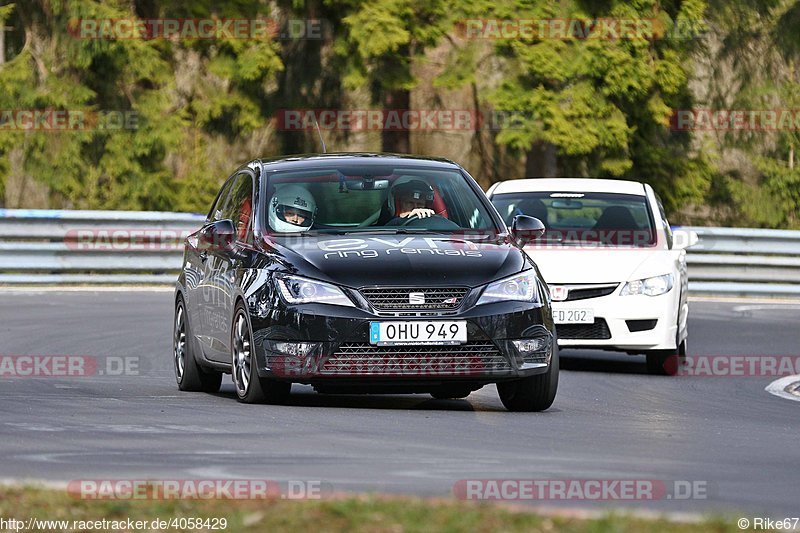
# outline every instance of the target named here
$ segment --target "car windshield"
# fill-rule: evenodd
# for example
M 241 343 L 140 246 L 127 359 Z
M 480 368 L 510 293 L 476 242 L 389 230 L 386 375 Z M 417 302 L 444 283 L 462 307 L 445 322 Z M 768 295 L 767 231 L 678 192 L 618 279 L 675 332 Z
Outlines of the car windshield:
M 314 169 L 305 171 L 292 170 L 270 174 L 267 183 L 267 226 L 270 232 L 277 234 L 302 232 L 307 234 L 373 232 L 399 233 L 408 232 L 463 233 L 495 234 L 501 231 L 490 212 L 462 174 L 456 170 L 409 168 L 374 168 L 366 166 L 358 167 Z
M 536 217 L 544 223 L 547 232 L 538 241 L 567 245 L 591 242 L 611 246 L 653 246 L 656 241 L 652 218 L 645 196 L 609 193 L 542 192 L 495 194 L 491 200 L 509 227 L 515 216 L 522 214 Z

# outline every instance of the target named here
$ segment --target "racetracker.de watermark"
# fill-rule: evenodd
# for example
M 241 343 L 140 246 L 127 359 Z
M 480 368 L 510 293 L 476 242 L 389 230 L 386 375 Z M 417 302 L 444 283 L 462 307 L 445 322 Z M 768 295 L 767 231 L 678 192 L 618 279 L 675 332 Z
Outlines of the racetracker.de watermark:
M 114 251 L 156 251 L 183 250 L 185 240 L 190 234 L 190 230 L 174 230 L 159 228 L 73 228 L 66 231 L 64 238 L 65 245 L 71 250 Z M 223 248 L 221 241 L 218 247 Z
M 540 124 L 543 119 L 538 112 L 523 110 L 501 110 L 481 111 L 473 109 L 324 109 L 299 109 L 280 109 L 275 112 L 272 122 L 275 128 L 281 131 L 315 131 L 318 126 L 321 130 L 358 132 L 365 131 L 409 131 L 432 132 L 451 131 L 455 132 L 516 130 L 530 128 L 532 124 Z
M 277 129 L 283 131 L 314 131 L 318 125 L 320 129 L 330 131 L 471 131 L 483 127 L 485 120 L 482 114 L 473 110 L 463 109 L 456 110 L 452 109 L 279 109 L 274 116 L 274 124 Z
M 309 499 L 321 499 L 332 494 L 332 486 L 320 480 L 294 480 L 282 481 L 262 479 L 84 479 L 70 481 L 67 487 L 68 494 L 81 500 L 215 500 L 219 499 L 238 500 Z
M 488 373 L 507 370 L 507 366 L 501 362 L 488 361 L 479 355 L 453 355 L 432 353 L 426 354 L 424 345 L 410 347 L 391 353 L 378 353 L 369 356 L 353 357 L 335 354 L 322 360 L 315 357 L 284 355 L 272 355 L 269 359 L 269 366 L 274 375 L 279 377 L 332 376 L 349 377 L 356 376 L 361 377 L 365 376 L 393 378 L 448 376 L 457 377 L 465 377 L 482 375 Z M 287 350 L 296 349 L 294 345 Z M 290 343 L 275 343 L 279 345 Z
M 538 112 L 525 110 L 491 110 L 427 108 L 417 109 L 322 109 L 297 108 L 276 110 L 271 122 L 278 131 L 314 131 L 318 128 L 325 131 L 369 132 L 374 131 L 457 132 L 523 130 L 542 124 L 544 119 Z M 716 111 L 698 109 L 694 110 L 674 110 L 670 120 L 670 128 L 675 131 L 726 129 L 795 129 L 800 127 L 800 111 L 795 110 L 735 111 Z
M 646 40 L 651 41 L 659 39 L 688 39 L 704 37 L 708 34 L 706 23 L 700 23 L 679 21 L 674 23 L 652 18 L 617 18 L 608 17 L 595 19 L 587 18 L 508 18 L 464 19 L 455 24 L 455 32 L 459 37 L 469 40 L 551 40 L 566 41 L 570 40 L 589 41 Z
M 688 356 L 679 363 L 677 358 L 666 363 L 664 367 L 677 366 L 676 372 L 677 376 L 700 377 L 780 377 L 800 374 L 800 356 L 792 355 L 707 355 L 703 356 Z
M 293 19 L 283 20 L 261 17 L 244 19 L 222 18 L 155 18 L 149 19 L 127 18 L 84 18 L 71 20 L 68 25 L 68 31 L 75 39 L 104 40 L 173 40 L 184 41 L 207 40 L 321 40 L 330 31 L 331 25 L 329 21 L 324 19 Z
M 471 257 L 480 257 L 481 253 L 503 252 L 496 247 L 497 232 L 467 229 L 450 233 L 444 250 L 437 239 L 412 236 L 370 236 L 346 238 L 311 239 L 301 235 L 262 234 L 260 240 L 263 246 L 272 248 L 278 245 L 297 251 L 320 252 L 324 259 L 355 257 L 373 258 L 400 253 L 409 253 Z M 230 251 L 237 236 L 230 234 L 202 235 L 185 230 L 175 230 L 159 228 L 68 228 L 63 239 L 68 249 L 83 251 L 135 252 L 182 251 L 186 243 L 201 251 Z M 562 249 L 566 244 L 571 251 L 580 250 L 590 251 L 612 247 L 623 247 L 631 251 L 641 250 L 646 251 L 665 245 L 662 233 L 649 230 L 607 229 L 599 230 L 555 230 L 549 229 L 541 236 L 528 242 L 525 247 L 530 250 Z M 675 229 L 672 239 L 673 246 L 685 247 L 691 244 L 690 233 Z M 384 250 L 373 249 L 377 245 Z
M 29 355 L 0 355 L 0 379 L 17 378 L 45 378 L 115 376 L 139 376 L 141 371 L 140 360 L 139 356 L 106 356 L 102 357 L 86 355 L 54 355 L 33 354 Z
M 663 480 L 641 479 L 467 479 L 457 481 L 452 488 L 456 498 L 463 500 L 518 501 L 642 501 L 667 500 L 706 500 L 709 496 L 709 483 L 704 480 Z
M 531 124 L 542 123 L 542 117 L 536 112 L 521 110 L 502 110 L 480 111 L 472 109 L 281 109 L 276 111 L 273 117 L 273 126 L 280 131 L 315 131 L 318 126 L 321 130 L 358 132 L 365 131 L 406 131 L 439 132 L 444 131 L 465 132 L 481 130 L 499 131 L 530 128 Z
M 110 131 L 137 130 L 139 126 L 139 112 L 132 110 L 110 110 L 92 111 L 72 109 L 1 109 L 0 114 L 0 131 L 43 131 L 47 132 L 80 131 Z
M 791 131 L 800 130 L 800 109 L 711 109 L 697 108 L 695 109 L 675 109 L 670 119 L 670 129 L 674 131 Z

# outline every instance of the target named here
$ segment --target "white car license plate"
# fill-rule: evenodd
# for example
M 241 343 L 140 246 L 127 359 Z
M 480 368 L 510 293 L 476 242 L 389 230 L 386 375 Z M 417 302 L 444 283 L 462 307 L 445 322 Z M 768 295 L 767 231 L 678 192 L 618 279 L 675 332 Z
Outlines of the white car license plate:
M 554 322 L 557 324 L 590 324 L 594 323 L 594 313 L 593 309 L 581 308 L 571 308 L 569 309 L 553 309 Z
M 370 343 L 381 346 L 402 345 L 453 345 L 462 344 L 467 341 L 467 321 L 382 321 L 370 323 Z

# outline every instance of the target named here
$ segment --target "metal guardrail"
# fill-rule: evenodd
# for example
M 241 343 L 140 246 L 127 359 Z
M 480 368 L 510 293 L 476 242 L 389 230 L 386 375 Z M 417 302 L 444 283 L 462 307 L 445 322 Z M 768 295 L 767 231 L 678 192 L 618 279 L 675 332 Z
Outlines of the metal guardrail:
M 686 252 L 689 272 L 689 289 L 691 294 L 718 294 L 734 296 L 784 297 L 791 298 L 800 297 L 800 231 L 756 229 L 748 228 L 686 227 L 680 229 L 695 231 L 700 241 Z
M 184 237 L 200 227 L 205 216 L 185 213 L 97 211 L 9 210 L 0 208 L 0 285 L 34 284 L 39 285 L 64 284 L 149 284 L 170 285 L 175 281 L 181 262 Z M 687 253 L 690 279 L 689 289 L 692 294 L 719 294 L 737 296 L 800 297 L 800 231 L 766 230 L 741 228 L 687 227 L 682 229 L 696 231 L 700 240 Z
M 39 285 L 62 284 L 112 284 L 117 285 L 146 284 L 170 285 L 174 283 L 181 265 L 184 238 L 199 228 L 205 219 L 203 215 L 165 212 L 13 210 L 0 209 L 0 284 L 7 285 L 31 284 Z

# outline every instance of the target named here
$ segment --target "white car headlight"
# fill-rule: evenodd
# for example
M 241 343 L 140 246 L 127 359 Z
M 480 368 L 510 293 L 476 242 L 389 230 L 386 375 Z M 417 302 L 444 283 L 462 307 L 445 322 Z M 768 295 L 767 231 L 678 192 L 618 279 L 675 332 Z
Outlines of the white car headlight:
M 672 273 L 663 275 L 627 282 L 620 293 L 621 296 L 632 295 L 638 295 L 657 296 L 669 292 L 673 286 L 674 281 Z
M 476 305 L 502 301 L 514 301 L 537 302 L 538 298 L 537 284 L 538 284 L 535 270 L 529 270 L 519 274 L 488 284 L 478 301 Z
M 327 283 L 296 276 L 282 276 L 276 278 L 276 282 L 282 296 L 287 303 L 294 304 L 322 303 L 345 306 L 355 307 L 352 301 L 346 296 L 342 290 L 334 285 Z

